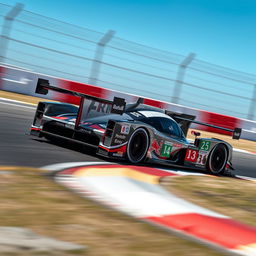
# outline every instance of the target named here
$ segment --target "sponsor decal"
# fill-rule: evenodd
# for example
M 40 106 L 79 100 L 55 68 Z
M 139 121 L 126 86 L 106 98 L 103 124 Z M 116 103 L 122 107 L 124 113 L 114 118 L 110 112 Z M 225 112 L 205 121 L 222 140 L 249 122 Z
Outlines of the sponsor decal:
M 162 145 L 160 156 L 161 155 L 163 157 L 170 157 L 170 156 L 172 149 L 173 146 L 172 143 L 171 143 L 167 141 Z
M 123 111 L 124 110 L 124 106 L 119 106 L 115 104 L 113 104 L 113 109 L 119 111 Z
M 95 101 L 92 100 L 90 105 L 88 109 L 88 112 L 93 111 L 95 111 L 101 113 L 108 113 L 110 109 L 110 104 L 104 103 L 99 102 Z
M 126 124 L 123 124 L 121 127 L 121 134 L 125 134 L 128 135 L 130 131 L 130 125 Z
M 125 135 L 115 134 L 115 138 L 125 140 L 126 138 L 126 136 Z
M 96 117 L 104 115 L 108 113 L 110 113 L 111 108 L 111 104 L 100 102 L 100 99 L 99 101 L 91 100 L 86 99 L 85 101 L 84 99 L 84 103 L 81 103 L 80 107 L 82 107 L 81 122 L 82 124 L 87 119 L 91 117 Z
M 209 151 L 211 147 L 211 141 L 203 140 L 201 140 L 199 144 L 199 150 L 205 151 Z
M 125 109 L 126 104 L 125 99 L 116 97 L 114 97 L 113 104 L 111 109 L 111 113 L 119 114 L 122 115 Z
M 115 138 L 114 143 L 118 144 L 122 144 L 124 142 L 122 140 L 116 139 Z
M 199 151 L 197 150 L 191 149 L 187 149 L 186 155 L 185 157 L 185 161 L 191 162 L 195 162 L 193 163 L 197 162 L 198 157 L 199 153 Z

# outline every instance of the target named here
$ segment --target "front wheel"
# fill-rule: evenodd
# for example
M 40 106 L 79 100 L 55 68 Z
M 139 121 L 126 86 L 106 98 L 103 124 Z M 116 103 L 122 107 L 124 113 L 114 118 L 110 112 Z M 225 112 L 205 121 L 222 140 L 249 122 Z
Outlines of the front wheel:
M 149 145 L 149 137 L 147 131 L 143 128 L 138 128 L 138 129 L 134 131 L 134 132 L 131 136 L 128 142 L 127 149 L 127 156 L 128 160 L 132 163 L 138 163 L 144 160 L 145 156 L 146 156 Z
M 208 157 L 207 167 L 210 172 L 214 174 L 220 174 L 224 172 L 226 165 L 228 157 L 228 153 L 227 148 L 225 145 L 221 144 L 217 144 L 213 149 L 210 154 L 209 159 Z

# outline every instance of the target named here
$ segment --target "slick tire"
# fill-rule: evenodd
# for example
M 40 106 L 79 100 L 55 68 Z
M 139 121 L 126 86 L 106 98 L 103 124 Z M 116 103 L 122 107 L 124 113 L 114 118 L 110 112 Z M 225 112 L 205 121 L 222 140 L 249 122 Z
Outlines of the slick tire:
M 228 159 L 228 152 L 227 147 L 223 144 L 217 144 L 212 150 L 208 159 L 207 166 L 209 172 L 216 175 L 217 174 L 221 174 L 225 171 L 225 167 Z
M 135 164 L 141 162 L 145 159 L 149 145 L 149 136 L 147 132 L 144 128 L 137 128 L 131 136 L 128 142 L 127 149 L 127 157 L 130 162 Z

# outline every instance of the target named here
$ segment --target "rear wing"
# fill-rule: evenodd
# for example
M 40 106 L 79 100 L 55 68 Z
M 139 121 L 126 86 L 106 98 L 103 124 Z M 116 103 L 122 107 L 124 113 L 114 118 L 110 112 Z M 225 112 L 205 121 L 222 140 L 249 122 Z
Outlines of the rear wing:
M 64 89 L 53 85 L 50 85 L 49 80 L 39 78 L 37 82 L 37 84 L 35 92 L 39 94 L 46 95 L 47 95 L 49 90 L 50 90 L 79 97 L 81 98 L 78 113 L 76 123 L 77 127 L 80 123 L 81 119 L 85 119 L 89 117 L 90 113 L 90 111 L 94 111 L 103 114 L 110 113 L 122 115 L 124 113 L 126 104 L 125 99 L 117 97 L 114 97 L 113 101 L 108 100 L 89 95 L 71 90 Z
M 223 127 L 210 124 L 194 120 L 195 118 L 195 116 L 187 115 L 187 117 L 186 118 L 186 114 L 181 114 L 169 111 L 166 111 L 166 114 L 170 116 L 176 120 L 179 124 L 183 122 L 185 122 L 186 127 L 187 129 L 185 135 L 186 135 L 190 124 L 193 123 L 194 123 L 221 130 L 227 131 L 232 133 L 232 138 L 238 140 L 239 140 L 241 135 L 242 129 L 240 128 L 231 129 Z

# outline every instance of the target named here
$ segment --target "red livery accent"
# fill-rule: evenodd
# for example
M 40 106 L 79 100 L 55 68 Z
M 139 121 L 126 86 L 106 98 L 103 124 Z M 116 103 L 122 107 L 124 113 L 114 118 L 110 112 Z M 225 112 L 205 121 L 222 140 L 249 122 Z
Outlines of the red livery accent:
M 98 125 L 96 124 L 92 124 L 94 125 L 89 125 L 90 128 L 96 129 L 100 131 L 103 131 L 104 133 L 105 129 L 104 129 Z
M 40 131 L 41 129 L 42 128 L 31 127 L 30 130 Z
M 63 120 L 69 119 L 67 118 L 69 117 L 64 117 L 54 116 L 52 118 Z
M 100 145 L 99 148 L 100 148 L 109 152 L 120 152 L 125 153 L 126 151 L 127 145 L 124 145 L 120 147 L 111 149 L 105 147 Z

